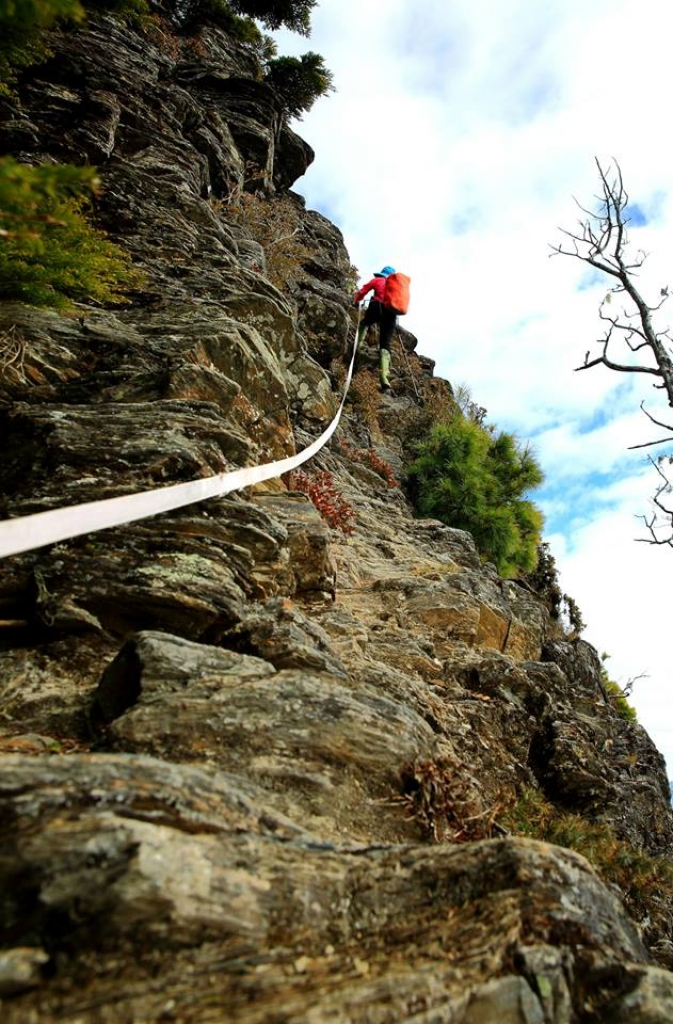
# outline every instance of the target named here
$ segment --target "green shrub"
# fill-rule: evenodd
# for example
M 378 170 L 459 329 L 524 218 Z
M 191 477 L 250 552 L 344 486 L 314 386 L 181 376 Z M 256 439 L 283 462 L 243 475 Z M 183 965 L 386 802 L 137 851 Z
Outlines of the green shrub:
M 536 566 L 532 571 L 524 575 L 524 581 L 544 602 L 552 618 L 566 630 L 569 628 L 572 633 L 580 634 L 585 627 L 582 614 L 576 601 L 570 595 L 563 593 L 560 585 L 556 563 L 547 542 L 542 542 L 538 547 Z
M 53 24 L 56 19 L 62 17 L 79 18 L 83 17 L 83 7 L 77 0 L 0 0 L 0 24 L 6 30 L 29 30 L 36 26 L 46 28 Z
M 61 18 L 79 22 L 84 16 L 84 10 L 79 0 L 0 0 L 0 94 L 8 94 L 20 70 L 45 58 L 48 52 L 43 32 Z
M 485 422 L 487 414 L 487 409 L 477 404 L 474 400 L 469 386 L 465 384 L 457 384 L 453 390 L 454 401 L 465 417 L 481 426 L 485 426 Z M 492 428 L 488 428 L 492 433 Z
M 133 21 L 135 16 L 143 17 L 149 15 L 149 5 L 148 0 L 81 0 L 83 6 L 86 12 L 93 13 L 112 13 L 121 16 L 130 16 Z
M 164 4 L 166 16 L 179 32 L 189 34 L 203 25 L 211 25 L 221 29 L 239 41 L 250 44 L 256 48 L 261 44 L 262 34 L 257 26 L 250 18 L 238 16 L 226 0 L 185 0 L 179 4 Z
M 515 805 L 500 819 L 500 823 L 512 831 L 574 850 L 588 859 L 605 880 L 620 887 L 626 907 L 637 920 L 656 919 L 673 904 L 673 862 L 669 858 L 651 855 L 618 838 L 612 826 L 605 823 L 591 823 L 575 814 L 559 811 L 536 789 L 526 788 Z
M 306 36 L 310 33 L 310 13 L 317 0 L 247 0 L 181 0 L 177 3 L 165 0 L 161 5 L 161 13 L 179 29 L 188 32 L 204 24 L 210 24 L 231 34 L 241 41 L 256 44 L 262 39 L 262 35 L 254 20 L 261 22 L 268 29 L 272 31 L 285 27 Z
M 505 432 L 495 434 L 474 421 L 457 414 L 450 422 L 437 425 L 417 448 L 418 456 L 408 470 L 409 495 L 420 514 L 436 518 L 447 524 L 470 532 L 481 555 L 492 561 L 503 577 L 529 571 L 535 566 L 543 521 L 542 512 L 523 495 L 541 484 L 544 475 L 530 450 L 520 446 L 513 435 Z
M 129 256 L 102 232 L 91 225 L 85 215 L 87 204 L 97 185 L 95 169 L 48 165 L 35 167 L 20 164 L 8 157 L 0 161 L 0 299 L 20 301 L 33 305 L 66 308 L 74 301 L 93 301 L 104 304 L 124 302 L 123 291 L 138 284 L 141 276 L 132 268 Z
M 627 697 L 631 687 L 627 685 L 626 690 L 622 689 L 615 681 L 611 679 L 607 671 L 606 664 L 610 656 L 606 653 L 601 653 L 601 665 L 600 672 L 603 685 L 608 695 L 611 705 L 624 720 L 631 722 L 637 722 L 637 712 L 629 702 Z
M 232 9 L 238 14 L 261 21 L 267 29 L 272 31 L 284 27 L 303 35 L 308 36 L 310 32 L 310 15 L 318 0 L 230 0 Z
M 84 20 L 87 11 L 97 12 L 110 11 L 120 14 L 144 14 L 148 12 L 147 0 L 72 0 L 0 0 L 0 95 L 9 93 L 21 69 L 44 60 L 50 52 L 45 31 L 59 22 L 77 23 Z
M 276 92 L 280 98 L 287 118 L 299 117 L 311 108 L 316 99 L 333 91 L 333 75 L 325 68 L 323 56 L 311 51 L 299 57 L 281 57 L 271 60 L 267 63 L 264 79 Z

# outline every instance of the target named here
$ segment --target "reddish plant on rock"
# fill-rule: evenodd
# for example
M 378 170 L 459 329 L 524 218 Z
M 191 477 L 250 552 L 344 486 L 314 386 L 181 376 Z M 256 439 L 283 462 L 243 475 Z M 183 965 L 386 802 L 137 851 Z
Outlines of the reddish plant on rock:
M 486 806 L 477 785 L 464 764 L 454 758 L 440 757 L 435 760 L 418 759 L 402 767 L 402 776 L 405 792 L 401 799 L 428 838 L 435 842 L 465 842 L 491 837 L 494 821 L 500 809 L 500 805 Z
M 331 527 L 349 535 L 354 532 L 355 512 L 351 505 L 346 502 L 341 494 L 335 487 L 332 473 L 322 471 L 312 474 L 308 474 L 301 470 L 294 470 L 289 475 L 289 487 L 307 495 L 321 515 Z
M 391 466 L 377 454 L 373 448 L 366 451 L 367 461 L 371 468 L 386 481 L 388 487 L 391 488 L 399 486 L 399 482 L 395 477 Z
M 395 477 L 392 467 L 376 453 L 375 449 L 358 449 L 352 446 L 342 438 L 340 441 L 340 446 L 344 455 L 354 461 L 367 465 L 386 481 L 387 487 L 392 488 L 399 486 L 399 482 Z

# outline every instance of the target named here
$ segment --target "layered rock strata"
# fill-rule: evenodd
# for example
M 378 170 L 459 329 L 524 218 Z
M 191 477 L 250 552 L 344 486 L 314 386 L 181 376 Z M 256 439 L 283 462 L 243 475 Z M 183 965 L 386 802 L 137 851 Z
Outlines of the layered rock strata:
M 353 535 L 330 529 L 310 500 L 281 481 L 7 559 L 1 564 L 0 795 L 3 818 L 0 977 L 3 1021 L 14 1024 L 44 1021 L 445 1022 L 662 1024 L 673 1019 L 672 908 L 665 897 L 649 920 L 577 853 L 514 835 L 502 824 L 504 811 L 527 788 L 590 822 L 609 824 L 630 849 L 670 856 L 673 828 L 664 761 L 640 725 L 624 721 L 605 699 L 595 650 L 564 635 L 536 595 L 481 563 L 469 534 L 414 516 L 402 492 L 351 453 L 373 450 L 399 474 L 406 454 L 404 429 L 418 413 L 414 387 L 398 360 L 392 396 L 347 405 L 339 435 L 308 468 L 327 472 L 356 515 Z M 5 444 L 0 473 L 3 518 L 201 477 L 289 455 L 319 435 L 339 407 L 340 359 L 352 335 L 348 254 L 338 229 L 291 194 L 304 252 L 302 271 L 281 289 L 270 282 L 264 248 L 230 207 L 231 190 L 265 187 L 268 203 L 284 196 L 313 155 L 285 124 L 278 98 L 257 77 L 250 52 L 215 28 L 172 40 L 101 17 L 83 30 L 56 35 L 49 64 L 31 71 L 3 107 L 3 146 L 23 159 L 98 163 L 105 182 L 98 215 L 146 273 L 146 285 L 117 311 L 80 306 L 71 316 L 7 305 L 0 309 L 0 332 L 18 342 L 22 358 L 4 367 L 0 413 Z M 427 376 L 433 369 L 404 332 L 410 368 Z

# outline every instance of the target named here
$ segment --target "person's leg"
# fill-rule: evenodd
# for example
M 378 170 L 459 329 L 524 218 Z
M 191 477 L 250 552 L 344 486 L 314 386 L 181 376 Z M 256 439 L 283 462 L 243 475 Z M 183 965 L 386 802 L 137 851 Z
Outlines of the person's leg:
M 391 350 L 391 345 L 393 336 L 397 321 L 397 315 L 391 307 L 381 306 L 380 329 L 380 347 L 389 351 Z
M 380 362 L 379 360 L 381 386 L 385 389 L 390 388 L 389 372 L 391 359 L 391 344 L 397 320 L 397 314 L 389 307 L 381 306 L 381 318 L 379 327 L 380 333 Z
M 382 389 L 386 390 L 391 387 L 389 376 L 391 354 L 388 349 L 381 348 L 379 355 L 380 385 Z
M 362 343 L 365 339 L 368 333 L 370 327 L 380 322 L 382 306 L 378 300 L 372 299 L 369 304 L 362 319 L 358 333 L 358 342 Z

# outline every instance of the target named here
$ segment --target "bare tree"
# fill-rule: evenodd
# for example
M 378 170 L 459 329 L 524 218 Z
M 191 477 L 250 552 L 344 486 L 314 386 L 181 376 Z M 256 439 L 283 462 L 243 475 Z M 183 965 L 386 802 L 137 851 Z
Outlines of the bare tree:
M 630 256 L 627 229 L 630 219 L 627 213 L 629 199 L 618 162 L 606 171 L 596 159 L 601 186 L 595 211 L 577 204 L 583 215 L 575 231 L 561 229 L 565 239 L 561 244 L 551 246 L 552 253 L 574 257 L 607 276 L 611 284 L 599 308 L 599 316 L 604 325 L 604 334 L 596 341 L 600 347 L 597 356 L 588 350 L 577 372 L 601 365 L 613 371 L 654 376 L 654 388 L 665 391 L 669 407 L 673 408 L 673 348 L 669 328 L 656 330 L 653 318 L 669 297 L 668 287 L 661 287 L 656 304 L 650 304 L 642 296 L 634 281 L 647 256 L 642 250 Z M 650 459 L 660 478 L 654 497 L 652 515 L 642 517 L 650 536 L 639 540 L 673 547 L 673 496 L 673 483 L 665 467 L 673 465 L 673 456 L 665 454 Z M 652 423 L 667 432 L 665 436 L 632 448 L 648 447 L 673 442 L 673 424 L 654 417 L 641 401 L 641 409 Z M 618 301 L 622 307 L 615 311 Z

